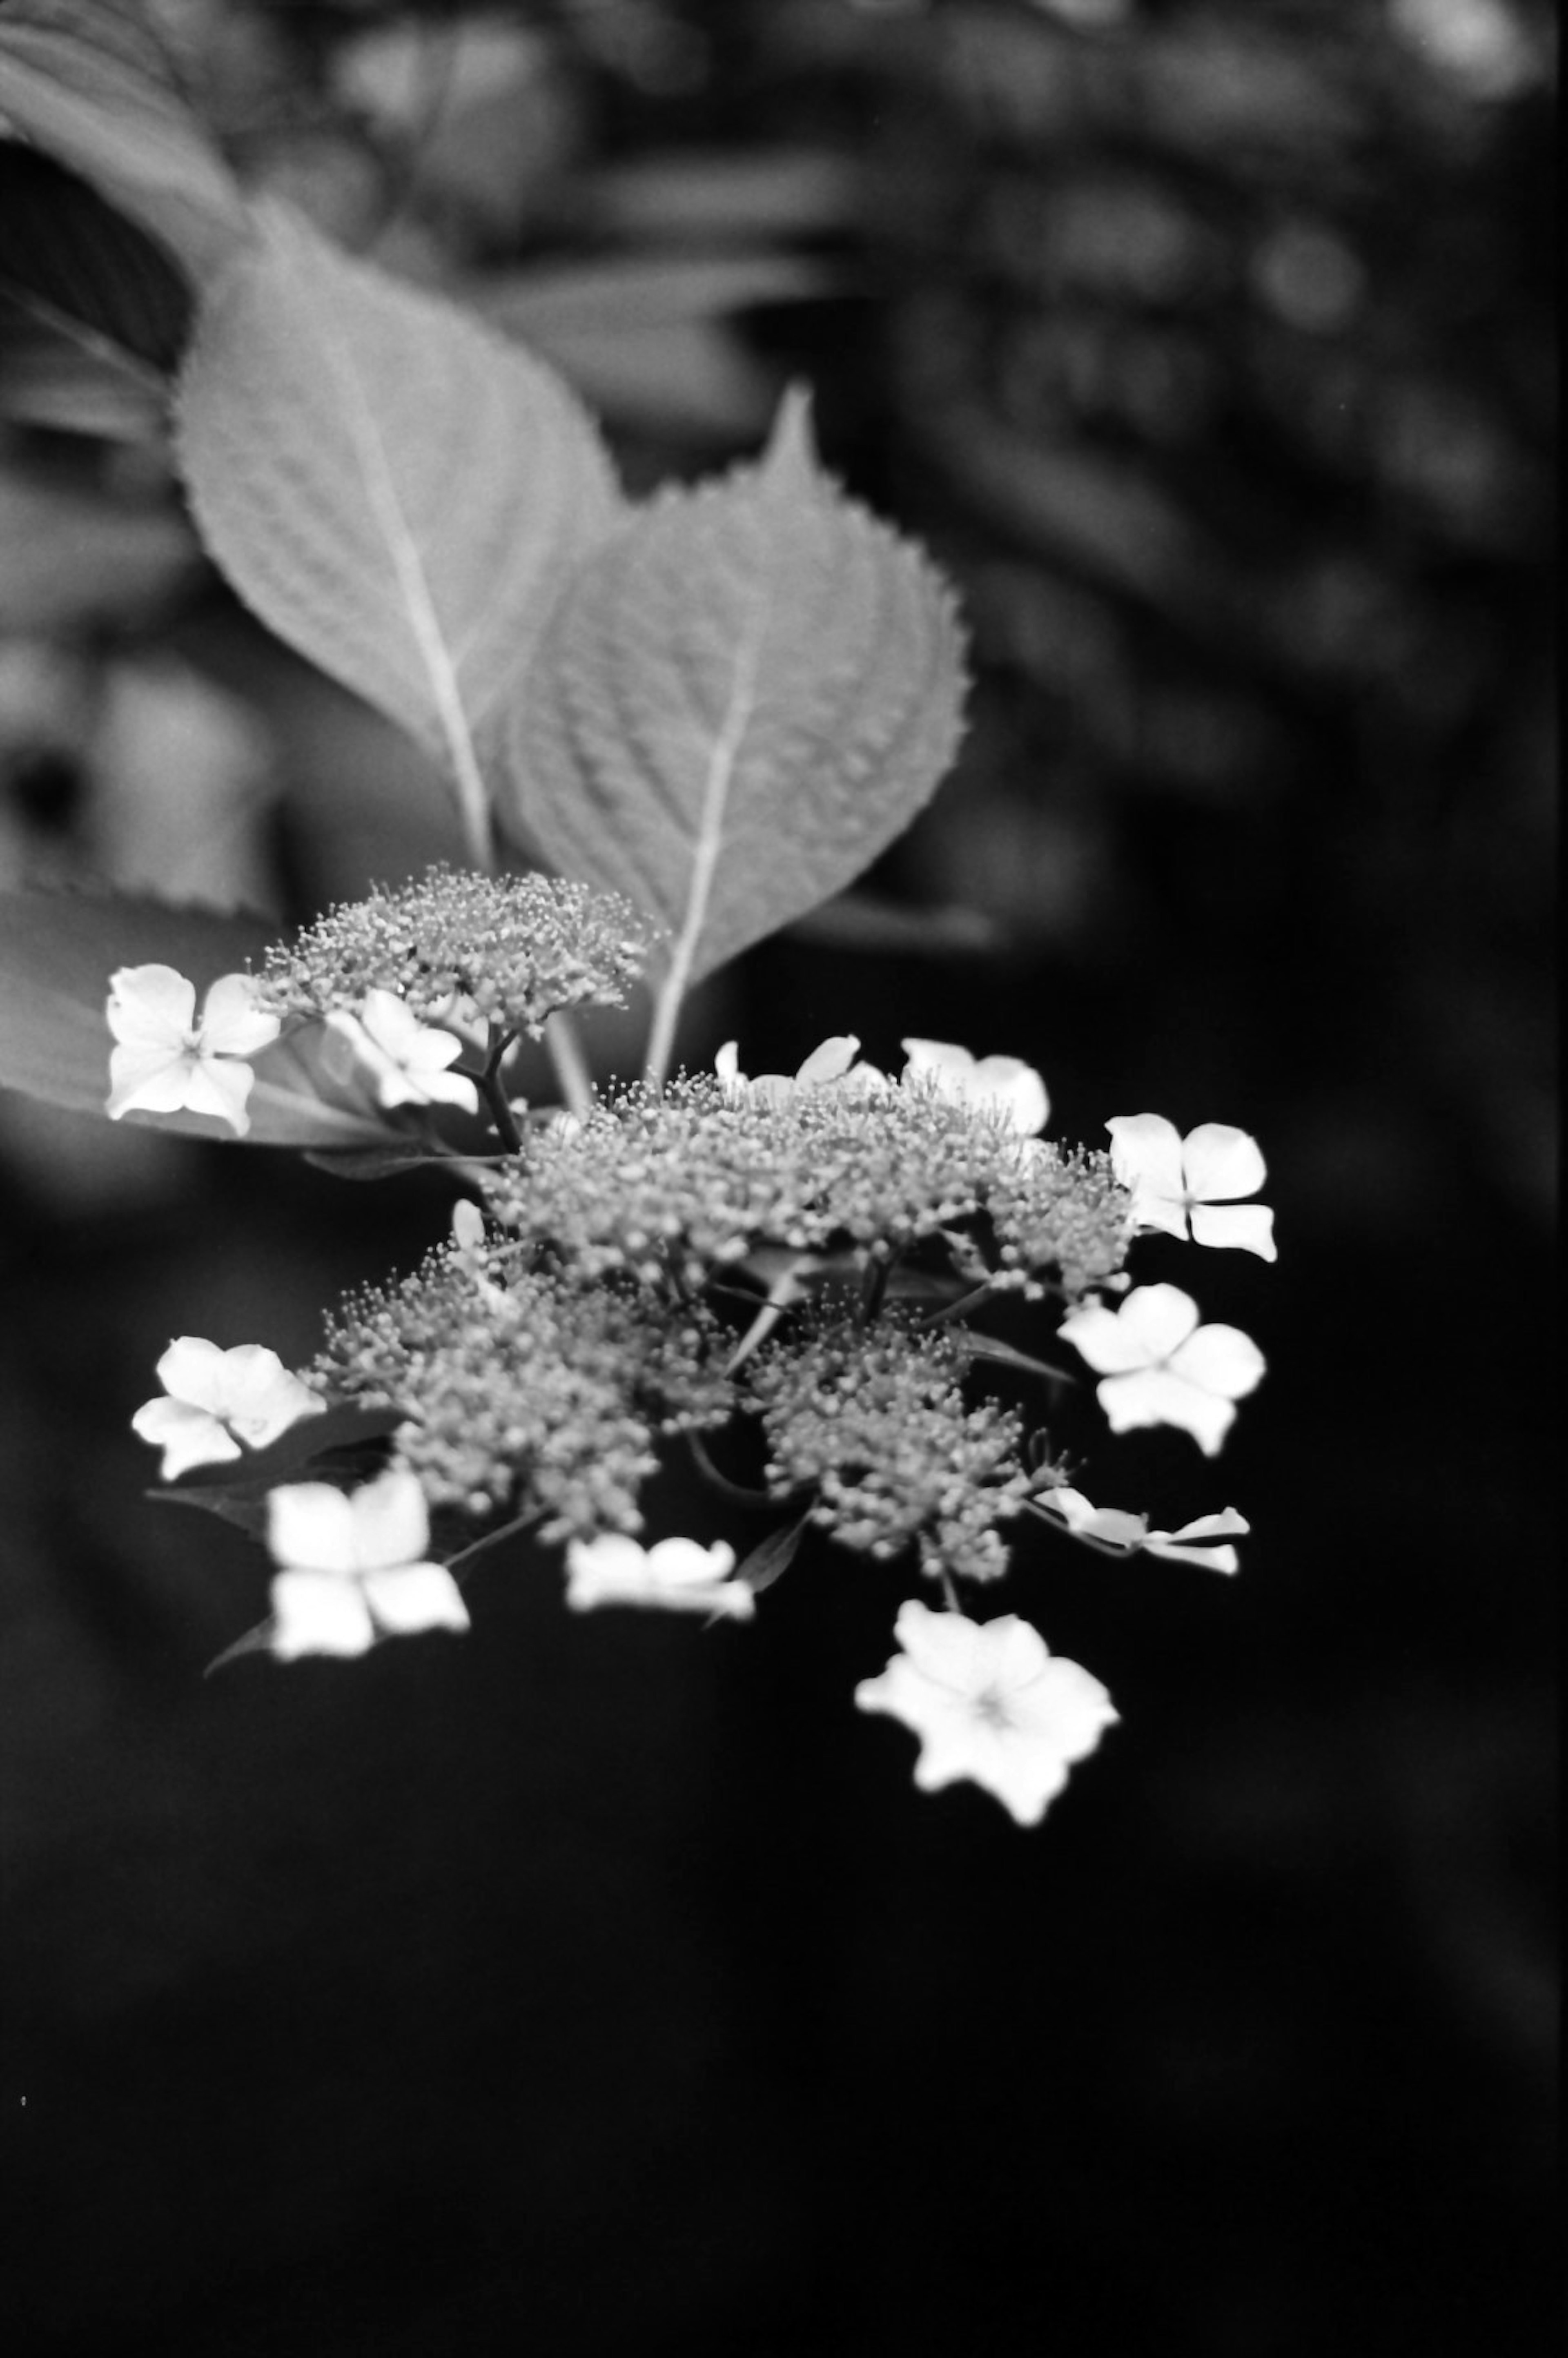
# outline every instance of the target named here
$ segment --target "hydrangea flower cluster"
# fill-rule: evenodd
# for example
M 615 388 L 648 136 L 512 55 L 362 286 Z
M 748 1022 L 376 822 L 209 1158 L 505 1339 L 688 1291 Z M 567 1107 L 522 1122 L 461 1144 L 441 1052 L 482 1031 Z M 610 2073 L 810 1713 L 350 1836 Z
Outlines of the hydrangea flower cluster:
M 853 1700 L 915 1733 L 921 1789 L 975 1781 L 1031 1825 L 1118 1716 L 1104 1686 L 1014 1612 L 971 1614 L 965 1602 L 1011 1578 L 1021 1522 L 1095 1552 L 1235 1574 L 1246 1520 L 1227 1505 L 1167 1529 L 1087 1497 L 1057 1429 L 1095 1400 L 1110 1432 L 1169 1426 L 1212 1459 L 1264 1369 L 1258 1348 L 1234 1326 L 1203 1324 L 1195 1297 L 1165 1281 L 1132 1285 L 1125 1265 L 1141 1237 L 1275 1257 L 1260 1152 L 1245 1131 L 1208 1122 L 1184 1136 L 1159 1115 L 1114 1117 L 1107 1152 L 1043 1139 L 1050 1104 L 1042 1076 L 1020 1058 L 911 1037 L 896 1076 L 860 1057 L 853 1034 L 827 1040 L 792 1074 L 747 1076 L 730 1043 L 709 1072 L 577 1092 L 570 1110 L 510 1102 L 501 1071 L 510 1044 L 587 1001 L 618 1000 L 655 942 L 627 904 L 574 884 L 441 871 L 331 912 L 247 975 L 214 982 L 198 1019 L 193 986 L 164 966 L 120 969 L 109 997 L 111 1115 L 198 1110 L 244 1131 L 254 1056 L 311 1030 L 324 1074 L 358 1089 L 364 1120 L 448 1164 L 460 1189 L 450 1233 L 409 1276 L 343 1301 L 312 1364 L 290 1373 L 265 1347 L 178 1337 L 157 1364 L 164 1389 L 132 1422 L 163 1454 L 164 1478 L 252 1526 L 273 1554 L 272 1618 L 230 1651 L 354 1656 L 395 1635 L 470 1626 L 463 1587 L 473 1560 L 516 1531 L 562 1556 L 566 1604 L 750 1623 L 809 1531 L 871 1578 L 905 1564 L 914 1588 L 894 1620 L 895 1653 Z M 716 1500 L 768 1518 L 768 1531 L 741 1562 L 730 1538 L 647 1533 L 647 1487 L 673 1451 L 689 1455 Z M 1042 1322 L 1077 1360 L 1064 1367 L 993 1332 L 992 1305 Z

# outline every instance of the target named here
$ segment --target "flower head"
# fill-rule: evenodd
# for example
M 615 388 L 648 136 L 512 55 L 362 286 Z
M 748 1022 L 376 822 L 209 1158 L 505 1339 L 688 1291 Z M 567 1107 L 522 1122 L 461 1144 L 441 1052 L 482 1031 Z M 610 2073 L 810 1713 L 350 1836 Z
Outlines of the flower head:
M 1166 1423 L 1189 1431 L 1206 1455 L 1215 1455 L 1235 1416 L 1233 1402 L 1253 1390 L 1264 1372 L 1263 1356 L 1247 1336 L 1228 1325 L 1199 1325 L 1197 1304 L 1184 1291 L 1164 1283 L 1130 1290 L 1115 1313 L 1096 1303 L 1071 1311 L 1058 1330 L 1103 1378 L 1096 1391 L 1114 1432 Z
M 730 1577 L 736 1563 L 732 1548 L 721 1541 L 706 1548 L 687 1538 L 669 1538 L 646 1550 L 634 1540 L 622 1533 L 605 1533 L 589 1541 L 572 1541 L 567 1549 L 568 1606 L 579 1612 L 612 1603 L 707 1614 L 712 1617 L 748 1620 L 754 1612 L 754 1593 L 744 1582 Z
M 967 1047 L 912 1037 L 902 1042 L 907 1059 L 903 1082 L 919 1081 L 964 1104 L 987 1110 L 1022 1135 L 1032 1135 L 1043 1130 L 1049 1113 L 1048 1093 L 1039 1072 L 1017 1057 L 995 1055 L 978 1060 Z
M 1228 1574 L 1237 1574 L 1240 1562 L 1229 1538 L 1246 1534 L 1251 1527 L 1237 1510 L 1228 1508 L 1187 1522 L 1173 1532 L 1151 1530 L 1147 1516 L 1113 1509 L 1096 1509 L 1082 1493 L 1064 1485 L 1044 1492 L 1037 1500 L 1038 1507 L 1076 1535 L 1129 1553 L 1142 1552 Z
M 373 1076 L 378 1102 L 387 1109 L 402 1104 L 451 1103 L 472 1114 L 478 1110 L 478 1093 L 473 1080 L 447 1069 L 461 1053 L 463 1043 L 445 1031 L 422 1027 L 417 1017 L 395 993 L 374 987 L 366 993 L 357 1016 L 340 1009 L 328 1017 L 328 1030 L 347 1043 L 353 1062 Z
M 429 1538 L 427 1505 L 418 1480 L 406 1470 L 394 1468 L 351 1494 L 321 1482 L 281 1487 L 268 1494 L 268 1546 L 280 1569 L 271 1585 L 275 1622 L 270 1649 L 279 1659 L 291 1660 L 308 1652 L 355 1656 L 368 1650 L 379 1636 L 405 1634 L 437 1627 L 464 1631 L 470 1619 L 456 1584 L 446 1567 L 423 1560 Z
M 1021 1824 L 1039 1823 L 1049 1802 L 1065 1786 L 1069 1767 L 1096 1749 L 1103 1731 L 1119 1718 L 1103 1686 L 1078 1664 L 1052 1655 L 1033 1626 L 1010 1614 L 982 1625 L 911 1599 L 899 1611 L 894 1630 L 900 1649 L 879 1677 L 860 1682 L 854 1695 L 860 1708 L 898 1717 L 922 1739 L 914 1782 L 926 1791 L 968 1778 L 994 1794 Z
M 108 1115 L 115 1120 L 133 1110 L 158 1112 L 192 1111 L 225 1120 L 243 1137 L 250 1128 L 247 1101 L 254 1076 L 246 1059 L 277 1038 L 281 1027 L 278 1016 L 257 1004 L 255 982 L 243 973 L 221 977 L 209 988 L 200 1020 L 195 1015 L 195 986 L 170 966 L 151 964 L 118 969 L 113 976 L 106 1012 L 109 1028 L 117 1044 L 111 1053 Z
M 1131 1215 L 1136 1226 L 1186 1238 L 1206 1246 L 1241 1248 L 1270 1260 L 1277 1259 L 1271 1209 L 1231 1200 L 1251 1195 L 1263 1184 L 1267 1170 L 1256 1141 L 1240 1130 L 1217 1122 L 1199 1125 L 1183 1139 L 1168 1119 L 1152 1114 L 1114 1118 L 1106 1125 L 1112 1137 L 1112 1163 L 1117 1177 L 1132 1191 Z
M 263 1346 L 243 1345 L 225 1349 L 200 1337 L 176 1337 L 157 1364 L 166 1396 L 145 1403 L 131 1419 L 134 1432 L 163 1451 L 162 1478 L 172 1481 L 194 1466 L 238 1459 L 241 1441 L 254 1448 L 265 1448 L 299 1419 L 324 1411 L 327 1402 L 285 1368 L 276 1353 Z

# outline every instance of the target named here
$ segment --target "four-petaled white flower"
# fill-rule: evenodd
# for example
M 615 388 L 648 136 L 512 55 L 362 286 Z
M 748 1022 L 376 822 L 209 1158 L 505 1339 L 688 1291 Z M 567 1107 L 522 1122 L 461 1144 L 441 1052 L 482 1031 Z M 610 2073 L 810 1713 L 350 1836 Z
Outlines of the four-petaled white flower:
M 423 1026 L 406 1002 L 395 993 L 378 987 L 368 990 L 357 1016 L 340 1010 L 328 1018 L 328 1030 L 348 1044 L 354 1061 L 373 1076 L 378 1103 L 386 1109 L 404 1104 L 451 1103 L 471 1113 L 478 1111 L 478 1093 L 473 1080 L 447 1069 L 462 1052 L 463 1043 L 447 1032 Z
M 132 1428 L 141 1438 L 163 1449 L 162 1478 L 171 1481 L 193 1466 L 239 1458 L 241 1443 L 264 1449 L 299 1419 L 323 1412 L 326 1402 L 284 1367 L 275 1351 L 258 1345 L 243 1345 L 224 1349 L 202 1338 L 183 1336 L 173 1340 L 156 1366 L 167 1396 L 146 1402 L 132 1418 Z
M 888 1087 L 885 1076 L 875 1067 L 855 1062 L 860 1041 L 854 1035 L 835 1035 L 826 1040 L 807 1056 L 793 1076 L 767 1073 L 751 1079 L 738 1069 L 738 1043 L 727 1042 L 715 1055 L 715 1070 L 730 1090 L 740 1096 L 749 1095 L 772 1104 L 783 1104 L 798 1091 L 814 1089 L 846 1081 L 871 1089 Z
M 901 1042 L 907 1058 L 903 1082 L 918 1081 L 959 1102 L 991 1113 L 1024 1137 L 1043 1130 L 1049 1113 L 1049 1097 L 1040 1072 L 1019 1058 L 996 1054 L 979 1060 L 967 1047 L 913 1037 Z
M 1112 1118 L 1106 1126 L 1112 1137 L 1111 1159 L 1116 1176 L 1133 1192 L 1131 1217 L 1138 1227 L 1187 1238 L 1206 1246 L 1243 1248 L 1270 1261 L 1277 1259 L 1271 1209 L 1231 1200 L 1254 1194 L 1264 1182 L 1267 1166 L 1251 1135 L 1227 1124 L 1205 1123 L 1181 1137 L 1172 1121 L 1154 1114 Z
M 1240 1562 L 1230 1538 L 1249 1533 L 1250 1525 L 1237 1510 L 1228 1508 L 1187 1522 L 1173 1532 L 1151 1530 L 1148 1516 L 1113 1509 L 1098 1509 L 1081 1493 L 1067 1486 L 1043 1491 L 1036 1503 L 1073 1533 L 1129 1552 L 1142 1552 L 1228 1574 L 1237 1574 Z
M 733 1550 L 722 1541 L 706 1548 L 690 1540 L 677 1537 L 661 1541 L 647 1550 L 627 1535 L 605 1532 L 590 1541 L 570 1541 L 567 1552 L 567 1605 L 579 1612 L 611 1604 L 643 1606 L 739 1619 L 751 1618 L 756 1609 L 753 1593 L 744 1582 L 729 1578 L 736 1563 Z
M 1261 1379 L 1266 1363 L 1255 1344 L 1238 1329 L 1226 1325 L 1199 1325 L 1197 1304 L 1184 1291 L 1165 1283 L 1130 1290 L 1115 1312 L 1095 1302 L 1074 1310 L 1058 1329 L 1103 1379 L 1096 1392 L 1114 1432 L 1165 1423 L 1188 1431 L 1206 1455 L 1215 1455 L 1235 1416 L 1234 1401 L 1250 1392 Z
M 989 1790 L 1022 1824 L 1039 1823 L 1050 1801 L 1065 1787 L 1070 1766 L 1090 1754 L 1118 1715 L 1103 1685 L 1077 1663 L 1052 1655 L 1033 1627 L 1011 1614 L 981 1625 L 910 1599 L 900 1609 L 894 1629 L 900 1649 L 880 1676 L 859 1682 L 854 1700 L 862 1710 L 890 1713 L 915 1732 L 923 1745 L 914 1779 L 926 1791 L 966 1778 Z
M 435 1627 L 465 1631 L 470 1623 L 456 1583 L 446 1567 L 423 1559 L 429 1539 L 427 1509 L 421 1487 L 412 1472 L 393 1468 L 350 1495 L 328 1484 L 310 1482 L 279 1487 L 268 1494 L 268 1546 L 280 1569 L 270 1586 L 274 1621 L 269 1650 L 285 1660 L 312 1652 L 351 1657 L 367 1651 L 379 1636 L 408 1634 Z
M 169 1112 L 188 1110 L 226 1120 L 243 1137 L 250 1128 L 247 1102 L 254 1076 L 246 1059 L 279 1037 L 280 1019 L 256 1004 L 256 984 L 247 974 L 231 974 L 212 982 L 197 1020 L 195 985 L 169 966 L 157 963 L 119 969 L 113 975 L 106 1011 L 109 1028 L 117 1044 L 110 1056 L 109 1118 L 118 1120 L 130 1111 Z

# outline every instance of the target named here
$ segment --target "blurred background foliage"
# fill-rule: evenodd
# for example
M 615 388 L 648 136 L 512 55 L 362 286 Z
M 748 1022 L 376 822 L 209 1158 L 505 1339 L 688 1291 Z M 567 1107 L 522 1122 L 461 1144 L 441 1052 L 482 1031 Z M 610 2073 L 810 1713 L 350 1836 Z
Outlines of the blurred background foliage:
M 484 10 L 159 0 L 188 85 L 248 185 L 287 195 L 352 247 L 462 298 L 555 361 L 600 412 L 633 490 L 753 452 L 785 383 L 809 381 L 827 464 L 948 568 L 975 633 L 971 731 L 950 782 L 859 894 L 761 949 L 692 1011 L 693 1060 L 738 1029 L 752 1069 L 788 1069 L 826 1033 L 852 1027 L 884 1063 L 904 1032 L 1023 1053 L 1046 1070 L 1063 1137 L 1142 1107 L 1254 1128 L 1270 1153 L 1281 1268 L 1149 1260 L 1264 1341 L 1273 1370 L 1221 1466 L 1257 1529 L 1241 1584 L 1123 1579 L 1037 1550 L 1010 1599 L 1108 1679 L 1125 1723 L 1032 1844 L 976 1794 L 916 1799 L 891 1735 L 849 1710 L 852 1679 L 880 1665 L 900 1581 L 805 1561 L 748 1640 L 563 1620 L 552 1579 L 493 1584 L 469 1647 L 390 1650 L 354 1673 L 195 1675 L 259 1604 L 265 1568 L 236 1540 L 136 1502 L 147 1466 L 124 1424 L 170 1332 L 309 1353 L 326 1299 L 416 1254 L 445 1217 L 434 1193 L 339 1189 L 317 1173 L 3 1099 L 6 1833 L 7 2122 L 32 2167 L 34 2319 L 48 2347 L 119 2353 L 194 2330 L 216 2351 L 513 2349 L 520 2323 L 562 2349 L 810 2350 L 827 2331 L 911 2353 L 1027 2329 L 1076 2349 L 1247 2354 L 1523 2342 L 1540 2333 L 1551 1984 L 1543 1878 L 1552 1418 L 1545 1369 L 1552 1180 L 1552 14 L 1527 0 L 563 0 Z M 189 329 L 189 296 L 161 253 L 45 158 L 0 139 L 0 882 L 106 880 L 296 915 L 458 848 L 441 793 L 413 747 L 262 633 L 212 576 L 184 519 L 166 444 L 163 379 Z M 1124 1504 L 1195 1512 L 1189 1459 L 1145 1442 Z

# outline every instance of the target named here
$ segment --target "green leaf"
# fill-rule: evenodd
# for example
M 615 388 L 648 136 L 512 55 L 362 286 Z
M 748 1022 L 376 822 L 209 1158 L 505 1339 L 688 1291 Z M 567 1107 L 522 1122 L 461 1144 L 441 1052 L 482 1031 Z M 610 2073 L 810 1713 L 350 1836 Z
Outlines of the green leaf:
M 565 574 L 616 523 L 622 508 L 609 460 L 589 414 L 552 371 L 449 303 L 348 258 L 298 218 L 274 205 L 258 213 L 258 236 L 210 291 L 179 384 L 177 448 L 200 535 L 236 590 L 277 634 L 445 757 L 454 775 L 473 854 L 482 865 L 489 826 L 473 741 L 524 667 Z
M 757 1595 L 774 1584 L 790 1566 L 810 1525 L 811 1514 L 809 1508 L 794 1520 L 774 1531 L 757 1544 L 738 1565 L 733 1576 Z
M 108 200 L 157 236 L 200 279 L 222 262 L 248 233 L 245 200 L 217 148 L 184 98 L 172 65 L 141 8 L 125 0 L 9 0 L 0 14 L 0 117 L 93 185 Z
M 566 874 L 622 891 L 667 926 L 672 942 L 665 998 L 840 890 L 903 830 L 946 772 L 959 736 L 964 678 L 961 634 L 950 592 L 923 555 L 841 494 L 814 461 L 804 396 L 788 396 L 762 464 L 658 498 L 579 569 L 552 615 L 507 741 L 512 816 Z
M 24 891 L 0 894 L 0 1084 L 63 1107 L 102 1113 L 105 1107 L 112 1042 L 105 1015 L 111 974 L 121 965 L 169 964 L 194 982 L 199 1000 L 217 976 L 240 970 L 276 937 L 276 929 L 263 918 L 114 895 Z M 363 1101 L 321 1069 L 318 1042 L 322 1027 L 308 1026 L 254 1057 L 248 1143 L 337 1147 L 385 1143 L 386 1127 Z M 130 1121 L 198 1136 L 232 1139 L 233 1132 L 216 1119 L 191 1113 L 129 1115 Z

